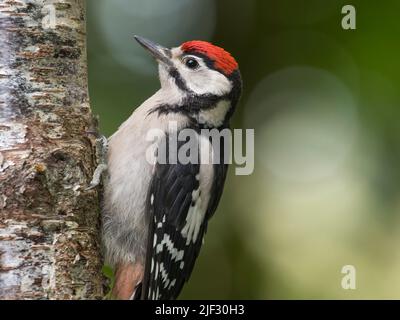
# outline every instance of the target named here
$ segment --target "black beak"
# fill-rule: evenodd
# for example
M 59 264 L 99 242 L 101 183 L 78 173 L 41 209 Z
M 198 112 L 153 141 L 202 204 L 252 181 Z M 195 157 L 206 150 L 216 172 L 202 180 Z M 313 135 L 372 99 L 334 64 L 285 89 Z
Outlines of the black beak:
M 168 66 L 172 66 L 173 65 L 171 59 L 171 53 L 170 49 L 164 47 L 154 42 L 139 36 L 135 35 L 134 37 L 137 42 L 148 51 L 149 51 L 152 56 L 157 60 L 162 63 Z

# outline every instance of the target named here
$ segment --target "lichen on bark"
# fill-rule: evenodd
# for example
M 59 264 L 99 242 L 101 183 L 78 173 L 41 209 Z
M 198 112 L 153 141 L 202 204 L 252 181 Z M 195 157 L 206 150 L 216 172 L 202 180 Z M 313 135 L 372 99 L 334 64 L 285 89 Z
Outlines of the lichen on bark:
M 85 19 L 85 4 L 83 0 L 0 0 L 0 234 L 0 299 L 92 299 L 101 298 L 103 294 L 103 284 L 99 238 L 99 201 L 97 190 L 85 191 L 96 165 L 93 137 L 87 134 L 93 124 L 88 95 L 87 79 Z

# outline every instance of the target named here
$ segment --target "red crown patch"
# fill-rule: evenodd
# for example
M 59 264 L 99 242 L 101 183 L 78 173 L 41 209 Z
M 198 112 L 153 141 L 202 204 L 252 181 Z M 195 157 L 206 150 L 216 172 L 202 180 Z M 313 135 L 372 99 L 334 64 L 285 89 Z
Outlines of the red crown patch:
M 226 51 L 222 48 L 205 41 L 198 41 L 197 40 L 193 41 L 185 42 L 180 48 L 186 53 L 200 53 L 205 55 L 211 59 L 214 63 L 214 67 L 219 70 L 223 72 L 224 74 L 229 75 L 233 72 L 238 68 L 238 64 L 234 58 L 232 57 L 230 53 Z

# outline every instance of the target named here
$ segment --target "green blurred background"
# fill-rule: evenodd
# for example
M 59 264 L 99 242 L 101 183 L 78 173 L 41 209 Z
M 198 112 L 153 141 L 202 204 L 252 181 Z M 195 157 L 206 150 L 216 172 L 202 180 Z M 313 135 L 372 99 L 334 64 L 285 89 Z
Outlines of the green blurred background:
M 400 69 L 399 58 L 400 42 L 399 1 L 350 1 L 357 11 L 357 30 L 343 30 L 341 26 L 341 8 L 349 1 L 297 0 L 270 1 L 260 0 L 237 1 L 227 0 L 88 0 L 88 50 L 90 95 L 94 113 L 99 114 L 102 133 L 111 135 L 134 109 L 159 88 L 156 64 L 132 38 L 135 33 L 168 46 L 177 46 L 184 41 L 196 39 L 208 40 L 225 48 L 238 60 L 244 81 L 244 93 L 232 123 L 233 128 L 255 128 L 255 172 L 250 176 L 236 176 L 231 168 L 222 201 L 210 225 L 206 240 L 190 281 L 180 298 L 238 299 L 349 298 L 400 298 L 400 152 L 399 97 Z M 351 264 L 357 269 L 356 290 L 345 290 L 341 288 L 342 266 Z

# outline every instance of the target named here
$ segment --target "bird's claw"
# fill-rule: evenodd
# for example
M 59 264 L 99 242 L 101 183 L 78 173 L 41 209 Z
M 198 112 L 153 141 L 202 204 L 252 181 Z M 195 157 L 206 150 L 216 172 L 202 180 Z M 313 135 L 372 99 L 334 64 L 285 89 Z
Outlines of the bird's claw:
M 91 181 L 88 187 L 85 189 L 86 191 L 91 190 L 95 188 L 100 184 L 102 175 L 107 169 L 107 165 L 103 163 L 100 163 L 96 168 Z
M 87 131 L 88 134 L 92 134 L 96 136 L 96 157 L 98 161 L 98 164 L 93 174 L 92 180 L 91 181 L 88 187 L 85 189 L 86 191 L 91 190 L 95 188 L 100 184 L 103 174 L 107 169 L 107 157 L 106 157 L 108 149 L 108 142 L 107 138 L 103 135 L 100 135 L 95 132 L 89 131 Z

